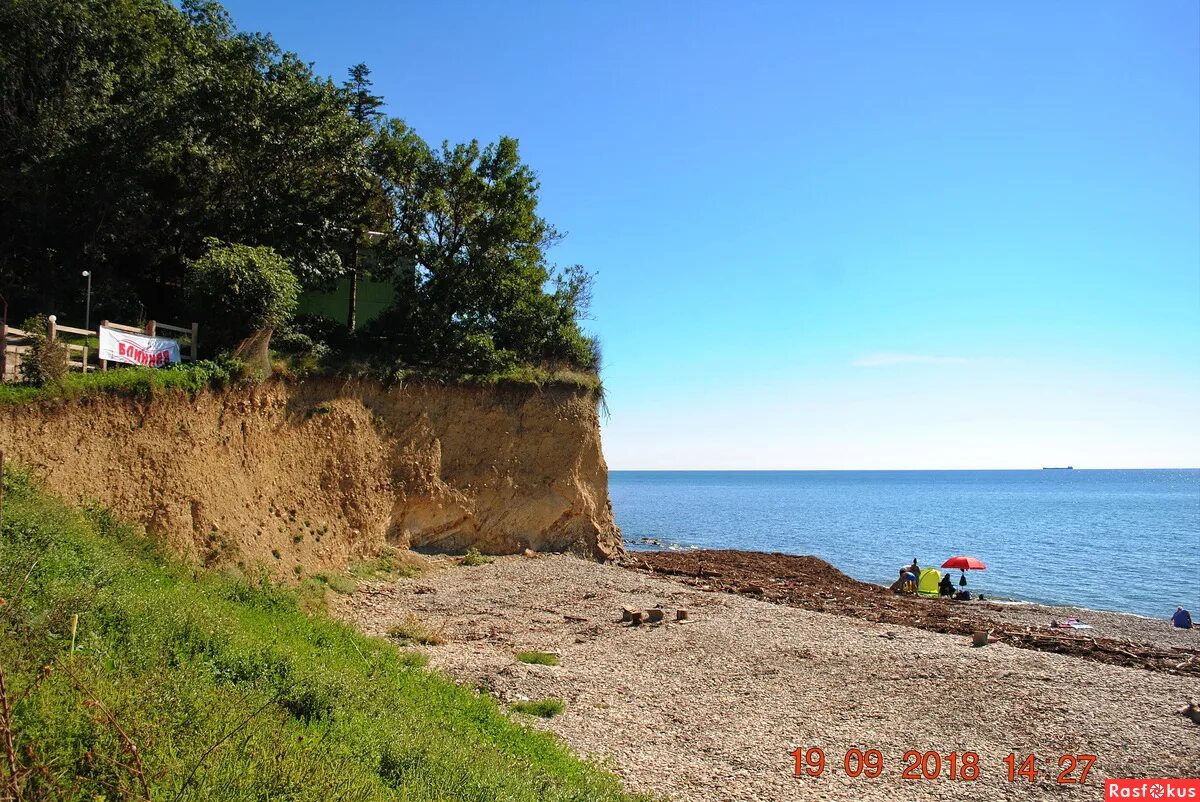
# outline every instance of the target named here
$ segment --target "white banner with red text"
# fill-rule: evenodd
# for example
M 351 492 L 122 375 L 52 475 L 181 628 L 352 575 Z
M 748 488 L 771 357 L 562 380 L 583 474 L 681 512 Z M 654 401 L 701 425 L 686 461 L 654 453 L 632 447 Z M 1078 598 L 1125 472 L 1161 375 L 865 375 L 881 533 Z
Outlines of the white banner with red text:
M 129 333 L 101 326 L 99 330 L 99 359 L 144 366 L 158 367 L 181 362 L 179 342 L 175 339 Z

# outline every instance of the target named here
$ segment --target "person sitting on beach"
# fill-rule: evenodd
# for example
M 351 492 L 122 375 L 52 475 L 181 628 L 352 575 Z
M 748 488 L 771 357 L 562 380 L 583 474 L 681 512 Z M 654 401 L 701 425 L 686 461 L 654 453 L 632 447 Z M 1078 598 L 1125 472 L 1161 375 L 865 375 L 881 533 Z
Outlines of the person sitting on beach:
M 908 567 L 908 570 L 916 577 L 920 577 L 921 570 L 916 557 L 914 557 L 911 563 Z
M 899 578 L 888 588 L 896 593 L 902 593 L 911 594 L 915 592 L 917 579 L 916 575 L 912 574 L 909 569 L 907 567 L 899 569 Z
M 967 601 L 971 600 L 972 596 L 970 590 L 960 590 L 956 591 L 952 597 L 953 600 Z
M 954 587 L 949 572 L 943 574 L 942 578 L 939 584 L 939 596 L 944 597 L 949 597 L 954 595 Z
M 1180 606 L 1175 612 L 1171 620 L 1174 627 L 1182 629 L 1190 629 L 1194 626 L 1189 611 Z

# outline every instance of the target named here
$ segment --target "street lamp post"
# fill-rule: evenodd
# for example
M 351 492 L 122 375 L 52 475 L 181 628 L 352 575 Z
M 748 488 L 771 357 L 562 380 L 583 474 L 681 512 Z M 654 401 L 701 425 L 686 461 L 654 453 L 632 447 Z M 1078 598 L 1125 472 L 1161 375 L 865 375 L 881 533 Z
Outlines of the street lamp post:
M 90 271 L 84 270 L 86 271 L 82 271 L 82 276 L 87 278 L 87 287 L 85 307 L 85 330 L 90 330 L 90 308 L 91 286 L 92 279 Z

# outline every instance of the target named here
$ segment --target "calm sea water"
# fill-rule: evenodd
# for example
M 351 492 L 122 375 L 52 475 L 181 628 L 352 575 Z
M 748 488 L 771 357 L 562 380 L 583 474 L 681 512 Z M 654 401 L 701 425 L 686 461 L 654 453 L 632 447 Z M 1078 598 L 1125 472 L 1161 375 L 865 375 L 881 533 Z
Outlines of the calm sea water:
M 1182 603 L 1200 619 L 1200 470 L 1037 470 L 1033 471 L 695 472 L 615 471 L 610 474 L 610 491 L 617 521 L 630 548 L 655 548 L 638 542 L 643 538 L 660 539 L 664 547 L 730 548 L 817 555 L 859 580 L 888 584 L 914 555 L 923 567 L 936 566 L 952 555 L 967 554 L 983 559 L 989 570 L 968 574 L 969 589 L 1004 597 L 1168 617 Z

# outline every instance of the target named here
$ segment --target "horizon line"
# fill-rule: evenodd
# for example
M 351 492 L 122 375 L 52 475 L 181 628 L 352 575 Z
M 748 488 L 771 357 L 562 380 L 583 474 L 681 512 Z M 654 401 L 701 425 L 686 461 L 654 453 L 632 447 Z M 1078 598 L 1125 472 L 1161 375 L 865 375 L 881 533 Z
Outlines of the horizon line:
M 1155 470 L 1200 471 L 1200 466 L 1190 467 L 1163 467 L 1159 466 L 1115 467 L 1041 466 L 1035 468 L 1029 467 L 1011 468 L 608 468 L 609 473 L 620 472 L 715 472 L 730 473 L 734 472 L 755 473 L 788 472 L 953 472 L 974 471 L 979 472 L 1063 470 L 1084 471 L 1130 471 L 1135 470 L 1150 471 Z

